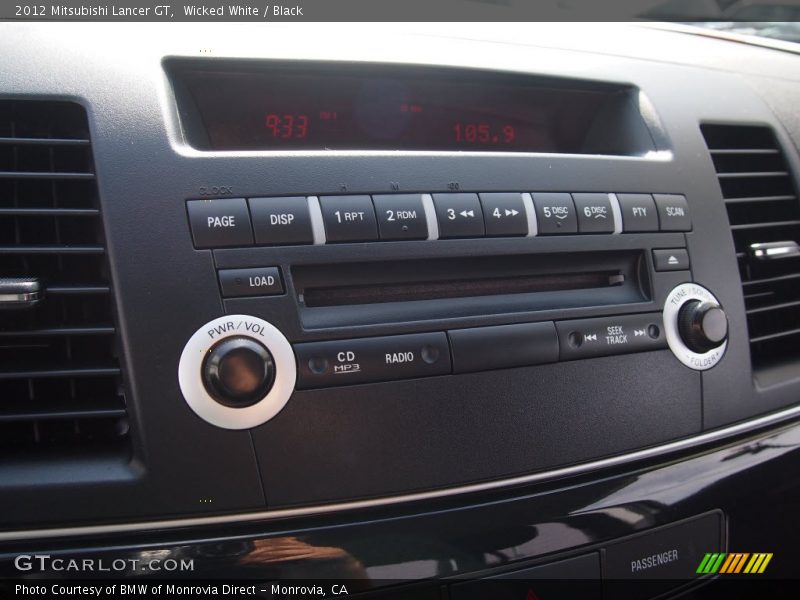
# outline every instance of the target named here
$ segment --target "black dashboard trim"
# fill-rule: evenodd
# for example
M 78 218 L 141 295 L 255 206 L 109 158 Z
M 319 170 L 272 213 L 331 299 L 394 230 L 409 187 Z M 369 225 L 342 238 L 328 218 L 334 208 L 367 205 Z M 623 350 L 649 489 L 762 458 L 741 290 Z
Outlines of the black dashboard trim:
M 364 509 L 437 499 L 445 497 L 490 491 L 508 487 L 537 483 L 558 478 L 571 477 L 691 449 L 773 426 L 783 425 L 800 416 L 800 405 L 795 407 L 688 438 L 616 456 L 527 475 L 436 490 L 354 501 L 303 507 L 180 519 L 173 519 L 58 528 L 0 531 L 0 543 L 13 541 L 84 537 L 88 536 L 219 525 L 303 517 Z

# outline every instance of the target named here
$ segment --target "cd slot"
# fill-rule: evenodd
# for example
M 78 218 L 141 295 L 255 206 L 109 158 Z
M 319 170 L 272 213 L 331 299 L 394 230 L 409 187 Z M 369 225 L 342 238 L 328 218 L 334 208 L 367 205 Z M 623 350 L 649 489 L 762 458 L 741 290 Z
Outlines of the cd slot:
M 367 285 L 310 288 L 303 295 L 305 306 L 311 308 L 330 306 L 335 306 L 475 297 L 553 291 L 562 291 L 608 287 L 624 284 L 625 275 L 618 271 L 586 272 L 563 274 L 550 274 L 482 279 L 472 279 L 441 281 L 418 281 L 406 283 L 387 283 Z
M 650 288 L 642 250 L 583 253 L 538 254 L 398 260 L 392 261 L 303 265 L 295 265 L 291 270 L 304 325 L 311 328 L 403 322 L 460 317 L 638 303 L 650 301 Z

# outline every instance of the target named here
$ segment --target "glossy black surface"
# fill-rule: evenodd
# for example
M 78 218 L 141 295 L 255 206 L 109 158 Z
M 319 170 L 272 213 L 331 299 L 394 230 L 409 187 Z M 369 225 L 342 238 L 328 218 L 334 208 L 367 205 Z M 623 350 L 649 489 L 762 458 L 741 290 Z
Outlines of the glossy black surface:
M 564 557 L 582 555 L 605 546 L 613 539 L 718 509 L 723 512 L 729 551 L 775 553 L 765 577 L 796 577 L 796 538 L 800 530 L 795 511 L 800 497 L 800 481 L 791 476 L 800 468 L 800 423 L 745 438 L 731 444 L 629 470 L 603 473 L 544 486 L 458 497 L 440 501 L 293 520 L 283 520 L 194 530 L 148 531 L 121 536 L 29 542 L 6 543 L 2 547 L 0 576 L 15 575 L 11 560 L 18 551 L 45 553 L 55 556 L 121 558 L 171 557 L 195 559 L 194 578 L 249 577 L 266 580 L 298 578 L 357 578 L 359 588 L 421 578 L 446 578 L 475 574 L 488 575 Z M 135 577 L 148 573 L 132 571 L 120 575 Z

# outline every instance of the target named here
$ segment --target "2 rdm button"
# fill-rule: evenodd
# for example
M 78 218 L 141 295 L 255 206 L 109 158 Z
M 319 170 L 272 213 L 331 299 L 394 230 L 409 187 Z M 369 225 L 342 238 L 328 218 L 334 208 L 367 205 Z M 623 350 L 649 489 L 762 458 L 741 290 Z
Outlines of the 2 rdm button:
M 371 382 L 387 381 L 408 378 L 448 374 L 452 371 L 447 337 L 444 332 L 428 333 L 322 342 L 303 343 L 295 345 L 298 368 L 298 388 L 311 388 Z
M 428 229 L 421 194 L 394 194 L 392 195 L 374 195 L 373 200 L 379 229 L 380 239 L 385 240 L 425 240 L 428 236 Z

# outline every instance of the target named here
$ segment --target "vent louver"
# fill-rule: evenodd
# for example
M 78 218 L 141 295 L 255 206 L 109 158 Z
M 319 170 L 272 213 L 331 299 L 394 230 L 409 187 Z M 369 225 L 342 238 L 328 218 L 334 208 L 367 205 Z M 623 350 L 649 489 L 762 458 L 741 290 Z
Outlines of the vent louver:
M 124 449 L 127 445 L 127 420 L 116 348 L 111 292 L 106 268 L 102 230 L 86 113 L 79 105 L 67 102 L 0 100 L 0 277 L 39 281 L 44 290 L 43 299 L 31 307 L 0 308 L 0 458 L 21 454 L 45 454 L 90 448 Z
M 753 366 L 758 368 L 800 358 L 800 261 L 794 245 L 800 243 L 800 206 L 795 186 L 777 139 L 770 128 L 761 126 L 707 125 L 700 127 L 714 163 L 725 202 L 736 251 L 744 295 Z

